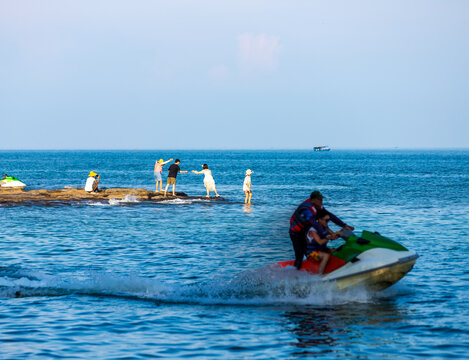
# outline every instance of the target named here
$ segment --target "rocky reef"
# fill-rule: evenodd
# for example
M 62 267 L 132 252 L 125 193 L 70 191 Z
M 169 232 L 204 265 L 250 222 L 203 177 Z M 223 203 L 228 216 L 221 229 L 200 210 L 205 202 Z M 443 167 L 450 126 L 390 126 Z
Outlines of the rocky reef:
M 91 193 L 87 192 L 82 189 L 70 189 L 66 188 L 62 189 L 44 190 L 31 190 L 27 191 L 19 189 L 0 189 L 0 203 L 6 204 L 21 203 L 71 203 L 85 201 L 104 201 L 112 199 L 121 200 L 130 197 L 130 196 L 139 201 L 160 201 L 179 198 L 190 199 L 208 199 L 205 197 L 190 197 L 186 194 L 181 192 L 176 192 L 176 197 L 169 192 L 165 198 L 163 192 L 155 192 L 144 189 L 116 188 L 105 189 L 96 193 Z M 210 200 L 221 200 L 221 198 L 210 198 Z

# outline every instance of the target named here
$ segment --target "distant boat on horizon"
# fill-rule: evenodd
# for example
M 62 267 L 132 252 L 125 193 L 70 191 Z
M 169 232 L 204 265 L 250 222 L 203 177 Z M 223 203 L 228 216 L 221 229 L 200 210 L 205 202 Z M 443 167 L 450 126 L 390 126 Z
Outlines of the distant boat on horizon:
M 329 151 L 331 150 L 329 146 L 317 146 L 312 149 L 315 151 Z

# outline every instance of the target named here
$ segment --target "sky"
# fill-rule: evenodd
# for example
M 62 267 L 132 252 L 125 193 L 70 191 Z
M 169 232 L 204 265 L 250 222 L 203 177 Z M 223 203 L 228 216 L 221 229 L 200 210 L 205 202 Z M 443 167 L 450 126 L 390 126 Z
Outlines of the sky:
M 107 1 L 22 1 L 0 0 L 0 149 L 308 149 L 321 144 L 341 149 L 430 148 L 469 148 L 469 0 L 385 0 L 195 1 Z

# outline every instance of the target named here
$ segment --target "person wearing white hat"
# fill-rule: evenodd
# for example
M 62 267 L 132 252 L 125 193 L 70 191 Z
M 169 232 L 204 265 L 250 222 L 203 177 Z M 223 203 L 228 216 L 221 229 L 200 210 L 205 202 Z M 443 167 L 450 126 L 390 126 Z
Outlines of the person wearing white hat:
M 245 177 L 243 185 L 243 190 L 245 194 L 245 204 L 249 204 L 251 203 L 252 193 L 251 175 L 253 172 L 252 170 L 248 169 L 247 171 L 246 169 Z

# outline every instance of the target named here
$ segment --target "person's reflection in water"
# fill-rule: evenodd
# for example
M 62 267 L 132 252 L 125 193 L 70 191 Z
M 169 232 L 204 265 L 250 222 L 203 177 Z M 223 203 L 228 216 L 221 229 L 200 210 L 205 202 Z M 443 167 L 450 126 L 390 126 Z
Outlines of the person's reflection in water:
M 364 341 L 373 346 L 384 346 L 390 343 L 395 343 L 397 339 L 389 339 L 385 332 L 380 337 L 379 332 L 383 329 L 389 330 L 393 323 L 399 326 L 407 315 L 390 299 L 382 299 L 377 303 L 352 303 L 331 307 L 321 307 L 307 306 L 300 310 L 284 313 L 293 326 L 288 328 L 297 336 L 297 341 L 291 345 L 304 350 L 293 354 L 298 356 L 328 354 L 342 351 L 358 341 Z M 372 332 L 368 331 L 370 326 L 375 328 Z M 372 338 L 368 336 L 373 334 Z
M 243 211 L 246 213 L 248 213 L 252 211 L 251 204 L 244 204 L 243 207 Z

